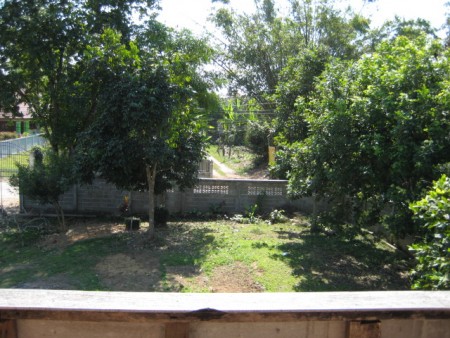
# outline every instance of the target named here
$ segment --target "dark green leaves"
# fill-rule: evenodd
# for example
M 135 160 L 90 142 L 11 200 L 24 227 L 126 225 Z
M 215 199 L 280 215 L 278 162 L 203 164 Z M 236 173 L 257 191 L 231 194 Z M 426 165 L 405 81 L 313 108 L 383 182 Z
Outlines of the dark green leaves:
M 447 52 L 442 49 L 438 42 L 421 37 L 413 41 L 402 36 L 393 41 L 381 43 L 375 52 L 354 63 L 332 62 L 322 76 L 310 101 L 299 99 L 297 105 L 299 115 L 304 117 L 308 123 L 308 137 L 302 142 L 294 144 L 294 160 L 290 176 L 290 190 L 295 195 L 315 192 L 334 199 L 349 198 L 353 200 L 354 209 L 349 212 L 349 217 L 355 222 L 365 226 L 365 217 L 358 220 L 367 206 L 374 207 L 373 202 L 367 203 L 373 197 L 381 204 L 376 207 L 384 210 L 384 216 L 379 221 L 384 221 L 396 235 L 414 231 L 406 203 L 416 198 L 438 174 L 438 167 L 450 161 L 449 119 L 444 116 L 448 110 L 447 87 L 450 68 Z
M 413 288 L 420 289 L 450 289 L 450 180 L 447 176 L 443 175 L 439 180 L 435 181 L 432 188 L 428 191 L 426 196 L 422 199 L 410 204 L 410 208 L 414 213 L 416 219 L 425 229 L 425 240 L 421 243 L 414 244 L 410 248 L 417 260 L 417 264 L 414 270 L 412 271 L 414 279 Z

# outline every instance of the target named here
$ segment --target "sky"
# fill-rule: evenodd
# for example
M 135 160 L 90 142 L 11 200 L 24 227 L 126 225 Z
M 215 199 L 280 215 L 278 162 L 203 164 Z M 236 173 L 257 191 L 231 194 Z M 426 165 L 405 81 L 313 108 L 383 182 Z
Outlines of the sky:
M 447 10 L 445 3 L 449 0 L 376 0 L 370 3 L 363 0 L 335 0 L 338 4 L 339 8 L 345 9 L 349 5 L 353 8 L 354 12 L 361 14 L 371 19 L 373 27 L 379 26 L 387 20 L 392 19 L 397 15 L 402 18 L 409 19 L 423 18 L 431 22 L 434 27 L 439 28 L 445 23 Z M 213 28 L 211 24 L 207 22 L 207 18 L 213 8 L 220 6 L 216 4 L 212 4 L 211 0 L 160 0 L 160 5 L 162 9 L 159 16 L 160 20 L 169 26 L 180 29 L 187 28 L 199 35 Z M 230 4 L 236 11 L 250 13 L 254 11 L 254 0 L 230 0 Z M 281 4 L 286 3 L 286 0 L 278 0 L 277 3 Z

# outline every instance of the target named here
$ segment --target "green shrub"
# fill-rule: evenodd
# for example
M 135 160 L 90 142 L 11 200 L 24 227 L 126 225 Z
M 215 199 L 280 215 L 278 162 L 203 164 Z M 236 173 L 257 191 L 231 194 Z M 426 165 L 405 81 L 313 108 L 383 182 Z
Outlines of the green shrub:
M 73 162 L 69 154 L 63 153 L 57 153 L 51 150 L 42 151 L 36 148 L 32 150 L 35 160 L 33 165 L 25 165 L 17 164 L 18 172 L 9 179 L 12 186 L 17 187 L 22 194 L 44 205 L 51 204 L 54 206 L 60 225 L 60 230 L 66 231 L 64 214 L 63 210 L 59 202 L 59 198 L 64 192 L 68 191 L 75 181 L 75 177 L 73 173 Z
M 284 223 L 288 221 L 290 220 L 285 216 L 285 212 L 284 210 L 280 210 L 276 209 L 269 213 L 268 225 L 269 224 Z
M 271 131 L 269 125 L 263 122 L 250 121 L 247 127 L 245 137 L 245 144 L 261 161 L 264 160 L 266 161 L 268 158 L 268 151 L 269 139 L 271 135 Z
M 431 189 L 424 198 L 411 204 L 409 208 L 413 211 L 414 216 L 425 229 L 425 236 L 423 242 L 412 245 L 410 249 L 414 254 L 417 260 L 417 265 L 412 272 L 414 280 L 412 287 L 416 289 L 449 289 L 450 285 L 450 178 L 443 174 L 440 179 L 436 181 Z
M 13 139 L 17 138 L 18 135 L 14 132 L 0 132 L 0 141 L 4 140 Z

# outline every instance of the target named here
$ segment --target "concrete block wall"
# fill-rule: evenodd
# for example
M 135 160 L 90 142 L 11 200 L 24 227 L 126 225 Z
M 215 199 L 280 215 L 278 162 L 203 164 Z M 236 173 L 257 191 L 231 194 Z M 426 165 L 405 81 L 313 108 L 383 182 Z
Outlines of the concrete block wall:
M 157 204 L 165 206 L 171 213 L 186 213 L 196 211 L 207 212 L 213 210 L 219 210 L 230 214 L 242 213 L 251 206 L 257 203 L 263 212 L 269 212 L 275 209 L 289 206 L 307 212 L 312 212 L 312 200 L 307 198 L 294 201 L 289 200 L 286 190 L 287 181 L 281 180 L 252 180 L 230 179 L 215 179 L 201 178 L 194 188 L 183 191 L 175 189 L 166 192 L 164 196 L 158 196 Z M 96 179 L 92 185 L 86 186 L 75 186 L 62 196 L 60 202 L 65 212 L 84 214 L 99 214 L 120 215 L 120 207 L 123 203 L 125 195 L 129 197 L 130 209 L 131 214 L 148 214 L 148 192 L 122 191 L 101 179 Z M 24 196 L 21 207 L 26 211 L 52 212 L 52 206 L 42 206 Z

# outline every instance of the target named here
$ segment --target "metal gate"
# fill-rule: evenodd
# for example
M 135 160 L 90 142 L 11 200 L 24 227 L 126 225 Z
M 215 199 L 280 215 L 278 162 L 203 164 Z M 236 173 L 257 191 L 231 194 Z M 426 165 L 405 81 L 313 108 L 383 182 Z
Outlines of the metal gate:
M 2 210 L 11 211 L 18 211 L 20 202 L 19 197 L 19 192 L 9 184 L 9 178 L 15 173 L 17 173 L 17 164 L 21 164 L 23 165 L 28 163 L 29 155 L 30 150 L 35 146 L 44 145 L 47 141 L 40 135 L 33 135 L 33 136 L 3 141 L 0 142 L 0 206 Z

